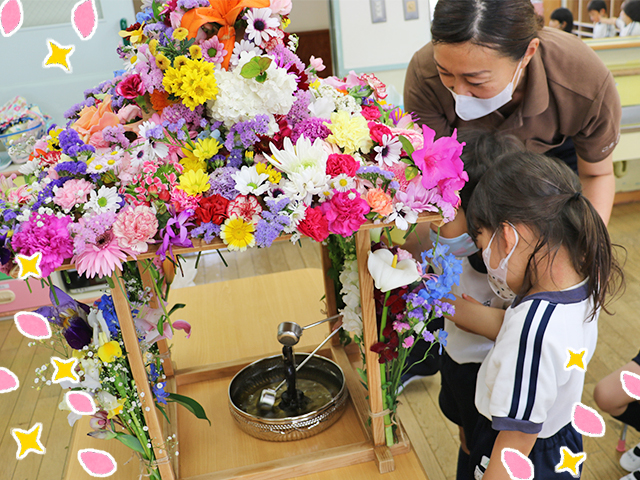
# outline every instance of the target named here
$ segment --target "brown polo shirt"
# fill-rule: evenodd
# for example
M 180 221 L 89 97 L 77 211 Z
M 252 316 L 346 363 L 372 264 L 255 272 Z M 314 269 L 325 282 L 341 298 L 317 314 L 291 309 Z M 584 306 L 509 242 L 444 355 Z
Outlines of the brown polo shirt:
M 527 148 L 538 153 L 543 153 L 562 144 L 568 136 L 573 139 L 578 156 L 587 162 L 599 162 L 609 155 L 619 140 L 621 113 L 620 99 L 612 75 L 592 49 L 575 36 L 546 27 L 539 33 L 540 46 L 527 67 L 527 81 L 524 98 L 515 111 L 506 118 L 498 111 L 476 120 L 465 122 L 456 116 L 454 98 L 440 80 L 433 57 L 433 46 L 431 42 L 414 54 L 407 71 L 404 92 L 405 109 L 419 118 L 419 124 L 425 124 L 435 130 L 438 137 L 452 134 L 453 128 L 490 128 L 512 134 L 521 139 Z

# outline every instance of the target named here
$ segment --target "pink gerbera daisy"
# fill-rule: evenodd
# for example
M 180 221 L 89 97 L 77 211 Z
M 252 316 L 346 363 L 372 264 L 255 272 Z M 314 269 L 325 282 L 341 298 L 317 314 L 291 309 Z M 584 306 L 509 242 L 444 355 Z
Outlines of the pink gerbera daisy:
M 247 222 L 257 223 L 260 218 L 260 213 L 262 212 L 262 208 L 256 197 L 253 196 L 239 195 L 227 205 L 227 216 L 230 217 L 235 215 L 242 218 Z
M 74 260 L 79 276 L 85 273 L 92 278 L 97 275 L 100 277 L 112 275 L 116 268 L 121 269 L 123 261 L 126 261 L 127 255 L 119 245 L 117 239 L 113 234 L 112 231 L 108 231 L 98 237 L 95 244 L 87 244 L 82 252 L 74 257 L 73 262 Z
M 225 50 L 224 45 L 218 38 L 217 36 L 213 36 L 213 37 L 205 41 L 200 44 L 202 50 L 203 58 L 207 61 L 215 64 L 220 65 L 224 59 L 227 53 L 227 50 Z

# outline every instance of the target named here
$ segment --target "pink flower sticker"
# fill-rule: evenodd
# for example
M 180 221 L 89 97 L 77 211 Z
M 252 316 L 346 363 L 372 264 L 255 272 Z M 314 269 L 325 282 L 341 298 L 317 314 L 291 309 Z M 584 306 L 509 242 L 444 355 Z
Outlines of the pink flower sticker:
M 71 15 L 71 21 L 74 29 L 80 38 L 85 41 L 90 39 L 94 34 L 97 28 L 97 11 L 93 0 L 82 0 L 74 5 Z
M 15 313 L 14 321 L 19 332 L 26 337 L 36 340 L 41 340 L 50 338 L 52 334 L 49 322 L 44 316 L 34 312 L 23 312 Z
M 112 455 L 107 452 L 95 449 L 87 448 L 78 451 L 78 461 L 86 472 L 93 477 L 107 477 L 113 475 L 117 470 L 117 464 Z
M 0 366 L 0 393 L 6 393 L 17 390 L 19 387 L 19 380 L 17 376 L 13 372 L 6 368 Z
M 597 411 L 581 403 L 576 403 L 573 408 L 572 417 L 572 425 L 580 434 L 595 437 L 602 437 L 605 432 L 605 424 L 603 419 Z
M 5 0 L 0 7 L 0 31 L 4 37 L 9 37 L 18 31 L 22 25 L 24 16 L 22 4 L 20 0 Z
M 640 376 L 629 371 L 622 371 L 620 377 L 622 386 L 626 393 L 633 398 L 640 401 Z
M 504 448 L 501 453 L 501 460 L 507 471 L 511 480 L 533 480 L 534 476 L 534 468 L 530 459 L 517 450 L 509 448 Z
M 94 415 L 98 410 L 92 397 L 89 393 L 81 391 L 70 391 L 65 394 L 65 400 L 71 411 L 79 415 Z

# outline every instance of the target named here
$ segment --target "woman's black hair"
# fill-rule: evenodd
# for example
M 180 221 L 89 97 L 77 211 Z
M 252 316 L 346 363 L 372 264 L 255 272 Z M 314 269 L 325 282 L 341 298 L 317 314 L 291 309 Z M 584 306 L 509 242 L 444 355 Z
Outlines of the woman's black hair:
M 608 12 L 607 6 L 604 0 L 594 0 L 590 1 L 587 7 L 587 12 L 594 11 L 600 12 L 604 9 L 606 14 L 606 12 Z
M 640 22 L 640 0 L 627 0 L 622 7 L 625 13 L 632 21 L 636 22 Z
M 569 33 L 571 33 L 573 29 L 573 20 L 574 22 L 572 11 L 566 8 L 558 8 L 552 12 L 550 18 L 559 22 L 560 24 L 565 23 L 563 30 Z
M 458 129 L 457 140 L 466 144 L 460 157 L 464 164 L 464 168 L 468 175 L 469 179 L 459 193 L 461 201 L 461 208 L 466 211 L 471 196 L 477 184 L 488 169 L 504 154 L 524 151 L 524 145 L 517 137 L 494 130 L 475 128 Z
M 531 41 L 536 38 L 541 27 L 538 21 L 538 17 L 530 0 L 439 0 L 435 8 L 434 17 L 431 28 L 432 40 L 434 44 L 455 44 L 469 42 L 495 50 L 501 55 L 518 61 L 524 56 Z
M 567 165 L 557 160 L 531 152 L 521 152 L 505 155 L 482 177 L 473 194 L 466 212 L 469 233 L 475 239 L 482 228 L 491 233 L 500 230 L 507 224 L 524 225 L 537 234 L 538 240 L 528 261 L 520 296 L 526 295 L 536 283 L 538 261 L 547 256 L 553 260 L 561 247 L 566 249 L 576 272 L 588 280 L 588 291 L 594 302 L 593 317 L 599 307 L 604 308 L 611 295 L 619 291 L 623 284 L 623 272 L 615 257 L 606 225 L 589 200 L 582 195 L 579 177 L 573 173 Z

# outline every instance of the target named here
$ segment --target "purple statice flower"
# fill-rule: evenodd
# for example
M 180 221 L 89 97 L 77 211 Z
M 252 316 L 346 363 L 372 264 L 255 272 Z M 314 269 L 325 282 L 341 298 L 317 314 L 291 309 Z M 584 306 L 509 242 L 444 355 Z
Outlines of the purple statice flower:
M 256 226 L 255 235 L 256 244 L 262 248 L 270 247 L 274 240 L 290 225 L 290 217 L 282 212 L 285 207 L 289 204 L 289 199 L 283 196 L 278 198 L 265 197 L 265 200 L 268 210 L 263 210 L 261 218 Z
M 313 94 L 311 92 L 303 90 L 298 90 L 295 94 L 296 99 L 286 117 L 287 122 L 293 127 L 295 127 L 297 123 L 310 117 L 311 116 L 308 108 L 313 98 Z
M 180 102 L 181 103 L 176 103 L 166 107 L 165 108 L 162 113 L 162 119 L 174 124 L 179 124 L 181 119 L 184 123 L 178 128 L 182 128 L 186 124 L 193 127 L 198 126 L 203 116 L 204 108 L 202 105 L 198 105 L 193 111 Z
M 319 138 L 323 140 L 327 138 L 331 133 L 329 129 L 325 124 L 326 120 L 319 118 L 307 118 L 307 119 L 300 121 L 293 129 L 291 137 L 292 142 L 295 144 L 299 138 L 303 135 L 313 143 L 317 139 Z
M 57 164 L 53 169 L 60 174 L 65 173 L 71 176 L 83 176 L 86 172 L 87 166 L 85 162 L 79 162 L 72 161 L 68 162 L 62 162 Z
M 21 224 L 19 231 L 12 236 L 12 246 L 15 252 L 27 256 L 37 253 L 41 254 L 40 266 L 43 277 L 47 277 L 67 259 L 73 255 L 73 244 L 67 227 L 71 221 L 71 217 L 66 216 L 59 218 L 54 215 L 41 214 L 33 212 L 28 221 Z
M 116 219 L 117 215 L 113 212 L 106 212 L 99 214 L 80 218 L 79 222 L 70 224 L 68 228 L 70 233 L 74 235 L 74 251 L 77 256 L 83 253 L 87 245 L 93 245 L 97 243 L 99 237 L 105 234 L 112 226 Z
M 161 45 L 166 45 L 167 40 L 163 34 L 170 28 L 162 22 L 158 22 L 156 23 L 149 23 L 144 26 L 143 32 L 147 37 L 156 38 L 160 41 Z
M 112 96 L 111 105 L 114 111 L 117 111 L 124 106 L 125 98 L 117 95 L 113 95 L 115 96 Z
M 378 175 L 383 177 L 388 180 L 393 180 L 394 176 L 394 173 L 380 168 L 376 166 L 367 166 L 365 165 L 360 167 L 356 173 L 358 174 L 356 175 L 371 174 Z
M 267 135 L 269 128 L 269 117 L 266 115 L 258 115 L 254 118 L 243 122 L 239 122 L 233 125 L 229 130 L 225 144 L 227 150 L 232 151 L 237 144 L 239 139 L 239 145 L 240 145 L 246 149 L 252 146 L 260 140 L 259 136 Z
M 435 341 L 435 337 L 432 332 L 428 331 L 430 330 L 425 329 L 422 334 L 423 337 L 425 341 L 430 343 L 431 342 Z
M 68 128 L 60 133 L 58 137 L 60 146 L 63 152 L 70 157 L 76 157 L 83 151 L 95 152 L 95 148 L 93 146 L 87 145 L 80 139 L 79 134 L 75 130 Z
M 191 241 L 188 237 L 188 227 L 195 225 L 188 220 L 193 216 L 194 210 L 185 210 L 176 215 L 175 211 L 170 212 L 172 216 L 169 219 L 166 226 L 161 230 L 160 235 L 162 238 L 161 248 L 157 251 L 157 254 L 163 261 L 166 257 L 168 251 L 171 258 L 175 258 L 173 254 L 173 246 L 182 247 L 194 247 Z
M 231 167 L 238 170 L 241 166 L 244 158 L 244 154 L 242 149 L 235 149 L 231 150 L 227 160 L 227 166 Z
M 197 227 L 193 229 L 190 233 L 193 238 L 198 238 L 202 237 L 206 243 L 211 243 L 215 238 L 219 236 L 221 228 L 220 225 L 215 224 L 211 222 L 206 223 L 202 223 Z
M 123 148 L 129 148 L 130 142 L 124 133 L 125 133 L 124 126 L 122 125 L 117 125 L 115 126 L 108 126 L 103 129 L 102 133 L 104 141 L 105 141 L 113 145 L 114 144 L 119 145 Z
M 38 194 L 36 201 L 32 207 L 33 210 L 36 210 L 42 206 L 51 203 L 54 196 L 53 190 L 57 187 L 61 187 L 70 177 L 64 177 L 57 179 L 53 180 L 43 187 Z
M 209 181 L 211 188 L 209 192 L 211 195 L 216 194 L 220 195 L 229 200 L 235 199 L 240 194 L 235 188 L 235 181 L 231 176 L 238 171 L 237 168 L 226 166 L 214 170 L 210 176 Z
M 74 105 L 63 113 L 65 118 L 70 119 L 74 118 L 83 108 L 91 106 L 95 104 L 95 100 L 92 96 L 83 101 Z
M 208 0 L 177 0 L 177 8 L 180 8 L 185 11 L 195 8 L 202 7 L 210 7 L 210 4 Z

